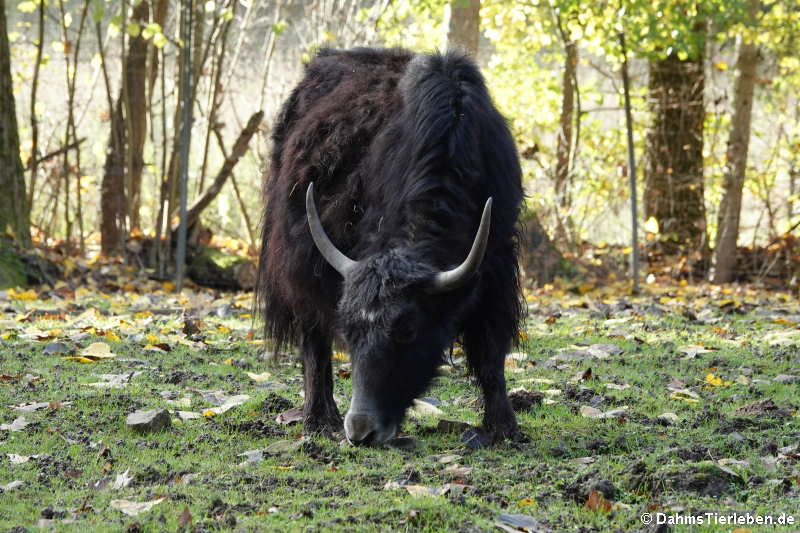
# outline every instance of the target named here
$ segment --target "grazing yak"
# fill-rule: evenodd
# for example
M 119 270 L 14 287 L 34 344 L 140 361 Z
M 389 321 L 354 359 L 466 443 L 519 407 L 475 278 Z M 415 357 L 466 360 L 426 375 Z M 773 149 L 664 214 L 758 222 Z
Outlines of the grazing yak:
M 504 357 L 517 336 L 521 310 L 516 252 L 516 225 L 522 196 L 521 172 L 515 146 L 505 121 L 493 105 L 479 71 L 472 61 L 459 53 L 412 54 L 406 50 L 358 49 L 345 51 L 322 49 L 305 69 L 304 77 L 285 103 L 274 128 L 271 165 L 265 187 L 266 200 L 256 303 L 265 320 L 266 334 L 280 345 L 296 342 L 302 354 L 305 394 L 303 412 L 306 431 L 332 432 L 342 429 L 342 420 L 334 402 L 331 359 L 335 336 L 347 343 L 352 363 L 352 400 L 343 422 L 346 436 L 353 444 L 378 444 L 394 437 L 408 408 L 431 384 L 448 348 L 460 339 L 470 368 L 482 388 L 485 410 L 482 428 L 493 441 L 518 434 L 519 430 L 505 390 Z

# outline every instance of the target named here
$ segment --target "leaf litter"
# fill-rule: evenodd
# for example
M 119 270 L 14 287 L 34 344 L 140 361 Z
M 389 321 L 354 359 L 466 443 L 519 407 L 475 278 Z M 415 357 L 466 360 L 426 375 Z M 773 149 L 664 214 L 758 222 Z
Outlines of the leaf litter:
M 348 506 L 366 491 L 388 485 L 395 488 L 369 498 L 387 509 L 406 498 L 424 498 L 446 517 L 463 508 L 466 528 L 496 526 L 506 531 L 555 531 L 589 526 L 587 515 L 598 514 L 619 530 L 634 530 L 645 501 L 663 505 L 702 505 L 704 494 L 732 494 L 746 485 L 752 502 L 764 502 L 765 486 L 789 496 L 770 495 L 770 503 L 796 497 L 797 452 L 783 436 L 797 433 L 797 404 L 785 392 L 797 387 L 796 335 L 772 329 L 745 339 L 751 317 L 730 309 L 746 309 L 744 295 L 737 304 L 720 305 L 712 287 L 691 294 L 707 303 L 688 304 L 674 287 L 672 296 L 613 299 L 600 288 L 584 288 L 578 297 L 556 295 L 559 285 L 529 294 L 535 326 L 522 339 L 507 375 L 511 393 L 540 395 L 542 401 L 517 410 L 522 429 L 532 437 L 530 444 L 509 444 L 488 448 L 485 434 L 473 424 L 480 420 L 480 397 L 465 379 L 464 360 L 446 370 L 445 385 L 429 392 L 442 400 L 435 404 L 421 398 L 425 412 L 409 419 L 403 429 L 418 446 L 358 450 L 303 436 L 302 424 L 282 425 L 272 420 L 296 405 L 302 382 L 295 360 L 284 356 L 269 361 L 232 351 L 251 342 L 247 328 L 234 321 L 246 311 L 230 298 L 199 297 L 188 322 L 178 298 L 158 293 L 161 285 L 144 281 L 135 311 L 128 307 L 124 293 L 113 295 L 100 311 L 85 307 L 93 296 L 78 290 L 48 323 L 38 323 L 37 313 L 0 314 L 0 322 L 16 322 L 16 315 L 27 317 L 0 346 L 40 354 L 2 369 L 8 427 L 23 412 L 26 425 L 12 437 L 15 445 L 5 458 L 6 482 L 16 479 L 11 468 L 26 472 L 39 468 L 40 474 L 3 491 L 36 484 L 55 474 L 76 485 L 65 490 L 80 502 L 86 490 L 121 490 L 127 507 L 141 523 L 155 524 L 159 483 L 188 475 L 169 456 L 153 464 L 125 464 L 121 457 L 134 457 L 159 439 L 129 432 L 125 442 L 98 456 L 103 446 L 76 456 L 109 427 L 119 428 L 128 413 L 163 406 L 173 410 L 169 416 L 198 421 L 173 427 L 166 447 L 186 455 L 195 447 L 224 461 L 220 469 L 197 451 L 193 459 L 203 472 L 191 476 L 197 486 L 214 491 L 228 483 L 246 492 L 254 482 L 281 487 L 273 498 L 257 499 L 253 509 L 237 512 L 237 520 L 253 524 L 274 516 L 282 525 L 293 519 L 302 528 L 323 523 L 313 502 L 326 490 L 345 491 L 332 499 Z M 563 494 L 552 488 L 567 485 L 572 472 L 600 468 L 594 479 L 612 479 L 620 496 L 586 494 L 555 515 L 548 506 L 563 506 Z M 411 512 L 373 516 L 359 525 L 378 523 L 390 530 L 428 518 L 428 507 Z M 190 503 L 175 508 L 189 512 L 183 528 L 208 527 L 206 504 Z M 109 371 L 92 375 L 97 366 L 64 363 L 61 356 L 92 357 Z M 64 449 L 54 453 L 28 446 L 51 433 Z M 273 428 L 258 439 L 240 431 L 250 419 Z M 795 303 L 787 315 L 766 314 L 767 328 L 796 327 L 773 319 L 800 313 Z M 697 443 L 705 447 L 679 467 L 668 464 Z M 737 454 L 719 454 L 732 433 L 742 436 Z M 349 386 L 346 369 L 335 380 L 337 398 L 345 398 Z M 408 464 L 423 474 L 410 482 L 395 477 Z M 274 409 L 264 405 L 278 389 L 285 404 Z M 40 399 L 66 397 L 63 413 Z M 325 483 L 317 485 L 305 471 L 326 471 Z M 510 513 L 509 502 L 525 502 L 525 515 Z M 32 299 L 10 299 L 20 309 L 45 293 L 36 291 Z M 81 388 L 64 388 L 65 379 L 76 379 Z M 640 457 L 651 459 L 640 471 L 633 467 Z M 674 503 L 664 500 L 664 489 L 671 490 Z M 311 514 L 289 518 L 305 507 Z M 251 409 L 235 409 L 252 398 Z M 488 511 L 472 513 L 475 502 Z M 552 356 L 561 356 L 554 366 L 546 364 Z M 649 493 L 639 487 L 663 487 Z M 765 307 L 776 297 L 764 295 Z M 12 409 L 39 404 L 29 411 Z M 147 474 L 149 468 L 160 470 L 157 476 Z M 87 422 L 74 423 L 76 413 Z M 333 365 L 348 361 L 344 354 Z M 86 351 L 95 342 L 104 346 Z

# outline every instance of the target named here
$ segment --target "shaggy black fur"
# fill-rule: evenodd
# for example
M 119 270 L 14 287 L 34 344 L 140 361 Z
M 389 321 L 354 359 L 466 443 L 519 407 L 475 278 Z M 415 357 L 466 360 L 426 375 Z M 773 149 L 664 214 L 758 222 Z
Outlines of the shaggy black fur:
M 499 438 L 518 431 L 506 394 L 503 372 L 504 357 L 516 336 L 521 312 L 516 254 L 516 223 L 522 195 L 519 161 L 507 124 L 491 103 L 480 72 L 470 60 L 456 53 L 415 55 L 403 50 L 356 49 L 348 51 L 322 50 L 307 67 L 304 78 L 288 98 L 274 129 L 272 161 L 265 189 L 266 203 L 259 270 L 258 305 L 266 321 L 266 333 L 279 344 L 298 342 L 303 354 L 306 397 L 303 415 L 309 430 L 336 430 L 342 423 L 332 397 L 331 344 L 336 331 L 343 337 L 353 357 L 354 396 L 380 415 L 382 426 L 397 429 L 407 405 L 430 384 L 444 349 L 459 337 L 485 397 L 484 427 Z M 457 265 L 468 255 L 486 198 L 494 197 L 488 248 L 479 271 L 467 286 L 442 295 L 425 291 L 434 273 Z M 317 207 L 326 232 L 339 249 L 354 260 L 364 260 L 346 280 L 326 263 L 313 244 L 307 225 L 304 196 L 310 182 L 315 183 Z

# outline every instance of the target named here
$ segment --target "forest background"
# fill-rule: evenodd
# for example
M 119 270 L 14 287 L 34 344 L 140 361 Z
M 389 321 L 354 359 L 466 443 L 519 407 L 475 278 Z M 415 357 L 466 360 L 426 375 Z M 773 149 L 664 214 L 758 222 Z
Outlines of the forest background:
M 0 0 L 0 142 L 0 221 L 3 249 L 36 245 L 63 258 L 122 256 L 125 261 L 154 268 L 162 276 L 170 276 L 171 241 L 177 228 L 179 178 L 184 165 L 188 176 L 190 247 L 209 243 L 251 257 L 257 248 L 263 172 L 269 172 L 270 129 L 281 103 L 302 74 L 303 65 L 319 47 L 404 46 L 423 51 L 458 45 L 478 60 L 496 103 L 510 123 L 523 163 L 527 199 L 523 240 L 526 272 L 541 283 L 570 271 L 569 259 L 612 271 L 628 269 L 632 233 L 630 166 L 625 124 L 623 65 L 629 74 L 633 148 L 639 194 L 637 241 L 652 273 L 693 280 L 756 280 L 784 286 L 796 284 L 800 133 L 800 7 L 794 0 L 624 0 L 617 2 L 470 0 L 217 0 L 186 2 L 163 0 Z M 191 114 L 190 147 L 186 165 L 180 159 L 184 128 Z M 188 48 L 182 46 L 186 28 L 192 30 Z

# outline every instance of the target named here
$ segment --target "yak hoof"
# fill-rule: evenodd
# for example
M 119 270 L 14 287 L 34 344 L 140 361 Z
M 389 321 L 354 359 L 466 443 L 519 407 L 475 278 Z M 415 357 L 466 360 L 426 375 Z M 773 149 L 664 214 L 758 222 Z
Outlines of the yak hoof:
M 480 429 L 487 435 L 487 439 L 494 445 L 500 444 L 506 442 L 512 444 L 520 444 L 529 443 L 530 439 L 526 434 L 522 432 L 517 423 L 514 423 L 507 426 L 482 428 Z
M 337 412 L 335 416 L 331 415 L 321 417 L 317 416 L 309 416 L 304 418 L 304 431 L 308 434 L 316 434 L 330 438 L 334 438 L 337 433 L 341 433 L 343 430 L 343 424 L 342 419 Z

